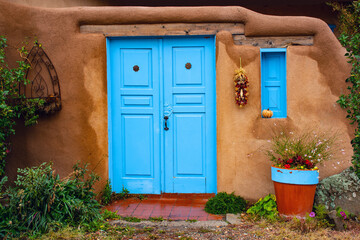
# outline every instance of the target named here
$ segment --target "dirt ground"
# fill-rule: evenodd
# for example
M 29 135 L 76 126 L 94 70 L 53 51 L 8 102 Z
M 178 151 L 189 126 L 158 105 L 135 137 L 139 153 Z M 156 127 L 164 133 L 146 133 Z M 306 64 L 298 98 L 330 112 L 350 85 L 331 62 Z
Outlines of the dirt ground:
M 264 221 L 255 222 L 243 221 L 239 224 L 233 225 L 229 224 L 224 221 L 190 222 L 191 221 L 167 221 L 153 222 L 149 221 L 133 222 L 129 222 L 123 220 L 109 221 L 111 226 L 104 230 L 85 234 L 75 229 L 66 229 L 60 232 L 51 232 L 43 236 L 42 239 L 180 239 L 184 240 L 193 239 L 242 239 L 246 240 L 255 239 L 339 239 L 343 240 L 348 239 L 360 239 L 360 223 L 349 224 L 349 230 L 342 232 L 335 231 L 328 228 L 324 229 L 312 230 L 305 227 L 290 222 L 284 223 L 279 223 L 271 224 Z

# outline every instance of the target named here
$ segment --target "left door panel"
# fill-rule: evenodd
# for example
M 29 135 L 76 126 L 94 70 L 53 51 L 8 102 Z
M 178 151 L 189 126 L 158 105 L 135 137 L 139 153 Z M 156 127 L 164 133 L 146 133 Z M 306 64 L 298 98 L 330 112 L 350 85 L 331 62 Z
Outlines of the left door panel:
M 132 193 L 147 193 L 160 194 L 160 168 L 158 159 L 160 159 L 160 125 L 159 112 L 160 50 L 159 46 L 161 40 L 157 39 L 128 39 L 110 38 L 107 43 L 108 55 L 108 74 L 110 78 L 108 82 L 109 126 L 109 145 L 111 157 L 109 156 L 112 160 L 109 164 L 110 177 L 114 192 L 121 192 L 123 187 L 130 189 Z

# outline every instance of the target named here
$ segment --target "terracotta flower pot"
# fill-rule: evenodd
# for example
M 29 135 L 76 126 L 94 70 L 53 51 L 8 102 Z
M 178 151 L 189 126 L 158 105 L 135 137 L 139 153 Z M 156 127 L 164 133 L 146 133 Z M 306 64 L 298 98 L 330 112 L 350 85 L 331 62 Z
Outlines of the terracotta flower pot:
M 319 181 L 319 172 L 316 170 L 297 170 L 280 168 L 272 166 L 271 169 L 271 174 L 274 185 L 277 204 L 278 210 L 280 215 L 285 216 L 293 216 L 304 217 L 308 213 L 312 211 L 316 187 Z

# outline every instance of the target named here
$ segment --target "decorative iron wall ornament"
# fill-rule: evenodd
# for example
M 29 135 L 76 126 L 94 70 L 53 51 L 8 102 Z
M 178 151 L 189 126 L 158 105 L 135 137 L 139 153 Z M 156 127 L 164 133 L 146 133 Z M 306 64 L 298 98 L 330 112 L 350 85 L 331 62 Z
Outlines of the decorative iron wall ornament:
M 26 73 L 26 77 L 30 82 L 26 85 L 21 85 L 19 89 L 20 94 L 24 94 L 28 98 L 39 98 L 45 100 L 45 105 L 43 110 L 47 113 L 61 110 L 61 97 L 59 80 L 54 66 L 49 58 L 41 46 L 37 42 L 31 50 L 27 57 L 30 67 Z

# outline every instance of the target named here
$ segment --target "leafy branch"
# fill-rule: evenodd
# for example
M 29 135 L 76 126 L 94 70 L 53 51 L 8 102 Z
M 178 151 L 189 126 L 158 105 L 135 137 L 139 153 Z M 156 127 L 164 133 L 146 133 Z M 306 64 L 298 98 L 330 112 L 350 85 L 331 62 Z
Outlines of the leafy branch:
M 0 179 L 4 175 L 6 159 L 11 150 L 9 138 L 10 136 L 15 134 L 15 119 L 22 118 L 27 126 L 36 124 L 39 117 L 36 110 L 44 104 L 44 101 L 40 99 L 28 99 L 23 95 L 19 93 L 19 88 L 20 84 L 29 84 L 29 82 L 26 78 L 26 72 L 31 67 L 25 56 L 28 54 L 24 45 L 17 49 L 22 60 L 16 62 L 17 66 L 13 68 L 9 67 L 9 63 L 6 57 L 6 48 L 8 47 L 7 40 L 4 36 L 0 36 Z
M 355 131 L 355 136 L 351 142 L 354 152 L 352 159 L 353 168 L 360 179 L 360 131 L 359 127 L 360 119 L 360 1 L 357 0 L 346 6 L 334 2 L 329 4 L 335 11 L 339 12 L 339 21 L 340 25 L 339 27 L 341 34 L 339 38 L 340 43 L 346 48 L 347 52 L 345 55 L 348 59 L 348 63 L 352 65 L 351 73 L 350 77 L 346 79 L 346 82 L 350 84 L 348 87 L 349 93 L 340 96 L 339 100 L 337 101 L 341 107 L 347 110 L 347 117 L 356 128 Z

